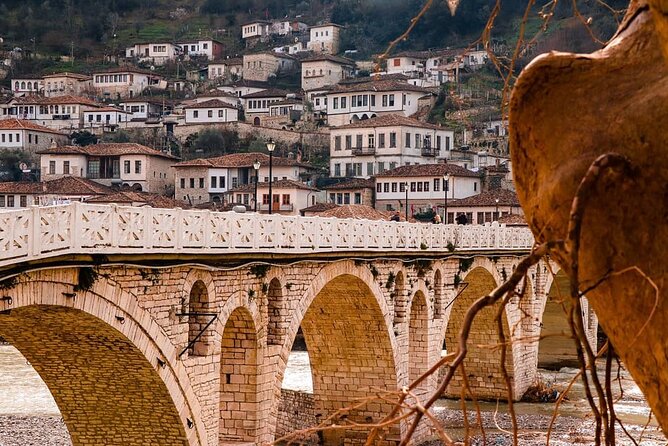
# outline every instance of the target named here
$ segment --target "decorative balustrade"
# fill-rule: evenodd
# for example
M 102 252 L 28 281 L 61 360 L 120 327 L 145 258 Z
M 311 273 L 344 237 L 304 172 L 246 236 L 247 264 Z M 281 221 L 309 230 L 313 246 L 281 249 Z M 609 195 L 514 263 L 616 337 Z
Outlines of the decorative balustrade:
M 490 225 L 439 225 L 313 217 L 303 217 L 225 212 L 84 204 L 76 202 L 66 205 L 0 211 L 0 265 L 66 254 L 107 254 L 186 253 L 190 254 L 235 253 L 298 253 L 376 251 L 389 254 L 393 252 L 476 251 L 528 251 L 534 242 L 531 232 L 526 228 L 507 227 L 494 223 Z

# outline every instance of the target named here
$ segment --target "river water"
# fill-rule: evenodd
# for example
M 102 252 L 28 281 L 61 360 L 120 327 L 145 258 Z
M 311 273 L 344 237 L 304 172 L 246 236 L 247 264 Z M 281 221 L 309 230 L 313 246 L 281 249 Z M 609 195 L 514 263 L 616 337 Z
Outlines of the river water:
M 14 347 L 7 345 L 0 345 L 0 416 L 60 416 L 58 408 L 48 389 L 39 376 L 26 360 Z M 616 414 L 625 424 L 642 426 L 647 422 L 650 411 L 640 390 L 625 370 L 621 370 L 621 385 L 624 390 L 624 395 L 615 406 Z M 283 383 L 284 388 L 298 391 L 309 392 L 313 390 L 308 353 L 304 351 L 293 351 L 289 359 Z M 563 403 L 559 411 L 560 415 L 585 419 L 590 413 L 584 394 L 584 390 L 580 380 L 576 380 L 569 394 L 569 399 Z M 558 388 L 564 388 L 576 375 L 577 369 L 564 368 L 559 371 L 540 370 L 543 382 L 554 385 Z M 516 403 L 515 407 L 517 414 L 543 415 L 547 418 L 553 414 L 554 404 L 548 403 Z M 437 404 L 433 412 L 456 410 L 460 407 L 458 401 L 442 399 Z M 496 405 L 490 402 L 480 402 L 483 412 L 495 412 L 504 413 L 508 410 L 505 404 Z M 652 419 L 649 425 L 656 426 L 656 422 Z

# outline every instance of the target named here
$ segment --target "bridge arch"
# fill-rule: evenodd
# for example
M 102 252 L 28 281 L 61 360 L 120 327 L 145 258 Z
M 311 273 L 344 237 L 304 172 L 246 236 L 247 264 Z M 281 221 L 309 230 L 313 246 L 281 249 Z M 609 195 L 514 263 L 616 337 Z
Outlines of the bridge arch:
M 367 267 L 355 265 L 353 261 L 342 261 L 325 266 L 312 281 L 310 286 L 298 301 L 289 318 L 291 322 L 278 361 L 273 410 L 275 416 L 282 381 L 291 347 L 300 325 L 304 334 L 311 364 L 316 415 L 327 417 L 339 409 L 352 406 L 358 399 L 374 395 L 372 388 L 383 388 L 390 391 L 398 389 L 397 350 L 392 327 L 393 314 L 389 308 L 379 285 Z M 349 412 L 348 418 L 362 423 L 380 419 L 391 410 L 391 405 L 383 401 L 374 402 Z M 325 444 L 338 443 L 344 437 L 353 437 L 362 433 L 335 431 L 323 431 Z M 395 425 L 389 433 L 398 437 L 399 427 Z
M 215 286 L 211 274 L 206 271 L 193 269 L 186 277 L 183 289 L 183 312 L 187 314 L 188 326 L 188 334 L 187 345 L 193 344 L 189 349 L 188 354 L 191 356 L 204 356 L 209 355 L 212 351 L 214 341 L 213 338 L 214 331 L 210 328 L 206 328 L 211 318 L 203 313 L 212 313 L 212 304 L 215 300 Z
M 430 353 L 430 337 L 429 339 L 431 314 L 426 296 L 422 290 L 418 290 L 412 298 L 409 317 L 408 338 L 408 378 L 409 382 L 413 382 L 429 369 L 434 358 Z M 429 385 L 433 382 L 429 379 L 424 381 L 419 390 L 423 393 L 429 390 Z
M 147 311 L 138 306 L 136 297 L 124 291 L 111 279 L 98 275 L 88 290 L 75 290 L 80 281 L 77 267 L 28 273 L 11 288 L 4 291 L 13 300 L 0 305 L 0 335 L 13 344 L 30 362 L 49 388 L 60 410 L 74 445 L 105 444 L 112 438 L 122 438 L 124 444 L 144 444 L 153 443 L 194 446 L 206 444 L 205 428 L 199 416 L 201 411 L 183 366 L 177 359 L 177 349 Z
M 267 343 L 270 345 L 275 345 L 280 344 L 281 339 L 285 336 L 285 318 L 283 318 L 284 296 L 284 292 L 282 284 L 278 277 L 273 277 L 270 281 L 268 286 L 267 295 L 268 302 L 267 304 L 268 316 L 267 314 L 268 326 Z

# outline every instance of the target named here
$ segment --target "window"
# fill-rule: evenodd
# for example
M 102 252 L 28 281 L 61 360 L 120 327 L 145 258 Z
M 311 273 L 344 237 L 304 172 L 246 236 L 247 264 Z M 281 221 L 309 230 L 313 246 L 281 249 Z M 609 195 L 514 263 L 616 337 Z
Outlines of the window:
M 346 150 L 350 150 L 352 147 L 352 136 L 350 135 L 346 135 L 345 140 L 345 146 Z
M 334 150 L 339 151 L 341 150 L 341 136 L 339 135 L 340 136 L 335 136 Z
M 396 193 L 398 189 L 398 183 L 394 182 L 392 183 L 391 184 L 391 191 L 394 193 Z
M 217 177 L 215 176 L 211 176 L 210 180 L 211 186 L 211 188 L 217 188 Z
M 441 147 L 441 136 L 436 136 L 436 149 L 440 149 Z
M 375 148 L 375 135 L 373 134 L 369 134 L 368 137 L 368 147 L 371 148 Z
M 378 135 L 378 147 L 380 148 L 384 148 L 385 146 L 385 135 L 386 134 L 382 133 Z
M 340 204 L 339 205 L 343 204 L 343 194 L 341 193 L 337 193 L 337 195 L 336 204 Z
M 376 191 L 377 193 L 381 193 L 382 191 L 382 183 L 376 183 Z
M 262 204 L 265 205 L 269 205 L 269 194 L 263 194 L 262 199 Z
M 180 186 L 182 189 L 185 188 L 185 178 L 181 178 L 180 181 Z
M 285 205 L 290 205 L 290 195 L 288 194 L 283 194 L 282 197 L 282 204 Z
M 388 100 L 389 98 L 389 106 L 392 107 L 394 106 L 395 95 L 394 94 L 390 94 Z
M 193 118 L 198 118 L 198 110 L 194 110 L 193 113 Z
M 372 107 L 375 107 L 376 103 L 375 105 L 376 100 L 375 102 L 376 96 L 374 95 L 370 95 L 370 103 Z
M 329 195 L 329 199 L 330 203 L 335 203 L 336 198 L 336 194 L 334 193 L 330 193 Z
M 344 193 L 343 196 L 343 203 L 346 204 L 350 204 L 350 193 Z
M 390 170 L 395 169 L 397 166 L 397 162 L 390 162 L 389 166 Z
M 50 175 L 54 175 L 56 172 L 56 161 L 49 161 L 49 173 Z
M 22 195 L 18 198 L 20 198 L 20 207 L 27 207 L 27 197 L 26 195 Z
M 422 192 L 423 190 L 423 183 L 421 182 L 417 182 L 417 192 Z M 413 187 L 411 190 L 413 191 Z
M 333 109 L 338 109 L 338 107 L 339 99 L 337 98 L 333 98 Z
M 347 107 L 347 98 L 345 97 L 341 97 L 341 108 L 344 109 Z
M 225 189 L 225 177 L 223 176 L 219 176 L 219 188 L 223 189 L 224 187 Z
M 416 184 L 415 182 L 411 182 L 410 185 L 410 190 L 411 192 L 415 192 L 416 190 Z
M 8 195 L 7 198 L 7 207 L 13 208 L 15 205 L 15 196 L 13 195 Z
M 440 180 L 441 179 L 437 178 L 433 180 L 433 184 L 434 184 L 433 188 L 434 192 L 438 192 L 440 189 Z
M 190 188 L 195 188 L 195 180 L 194 178 L 190 178 L 189 185 L 190 183 Z
M 383 173 L 385 170 L 385 163 L 383 162 L 378 162 L 378 173 Z
M 428 181 L 425 181 L 423 186 L 424 192 L 429 192 L 429 188 L 430 184 Z
M 208 118 L 212 118 L 213 116 L 213 110 L 208 110 L 207 114 Z
M 445 141 L 445 150 L 450 150 L 450 137 L 448 136 L 446 136 Z
M 382 95 L 382 107 L 387 107 L 388 105 L 388 95 Z
M 205 179 L 203 178 L 199 178 L 199 188 L 204 188 L 205 186 Z
M 89 179 L 90 178 L 100 178 L 100 160 L 98 159 L 89 159 L 87 169 Z
M 389 190 L 390 183 L 383 183 L 383 191 L 384 193 L 388 193 L 390 189 Z
M 224 117 L 223 110 L 218 110 L 218 116 L 219 118 L 223 118 Z
M 397 141 L 397 137 L 396 132 L 392 132 L 390 133 L 389 142 L 389 147 L 392 148 L 396 148 Z
M 69 175 L 70 171 L 70 161 L 64 161 L 63 164 L 63 174 L 68 175 Z
M 406 188 L 406 183 L 402 182 L 400 183 L 399 184 L 399 190 L 401 193 L 405 192 Z
M 412 147 L 411 146 L 411 133 L 406 133 L 405 143 L 405 147 L 408 148 Z
M 474 184 L 474 191 L 477 191 L 477 182 L 474 182 L 473 186 Z
M 341 165 L 338 163 L 334 165 L 334 176 L 336 177 L 340 177 L 341 175 Z
M 131 172 L 131 163 L 129 160 L 125 160 L 124 163 L 124 173 L 126 174 L 130 174 Z
M 374 163 L 372 162 L 367 162 L 367 175 L 369 176 L 373 176 L 374 172 Z
M 0 207 L 5 207 L 5 197 L 4 195 L 0 195 Z
M 356 147 L 358 148 L 362 148 L 363 146 L 363 135 L 358 134 L 357 136 L 356 134 Z
M 354 193 L 354 204 L 362 204 L 361 193 Z
M 354 176 L 362 176 L 362 163 L 354 163 L 353 166 L 354 172 Z
M 142 163 L 141 160 L 136 160 L 135 163 L 135 174 L 141 174 L 142 167 Z

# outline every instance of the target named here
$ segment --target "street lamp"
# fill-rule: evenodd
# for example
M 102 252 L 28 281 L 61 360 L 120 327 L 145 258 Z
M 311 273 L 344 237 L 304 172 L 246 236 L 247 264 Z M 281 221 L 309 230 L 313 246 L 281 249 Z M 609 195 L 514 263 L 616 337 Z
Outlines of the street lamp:
M 499 198 L 496 198 L 495 201 L 495 207 L 496 221 L 500 220 L 499 219 Z
M 257 214 L 257 205 L 258 207 L 257 200 L 258 182 L 259 170 L 261 165 L 260 161 L 256 159 L 253 164 L 253 167 L 255 171 L 255 180 L 254 201 L 254 210 Z
M 444 202 L 444 213 L 443 224 L 447 224 L 447 213 L 448 199 L 447 194 L 448 196 L 449 184 L 450 176 L 451 175 L 447 174 L 443 176 L 443 180 Z
M 407 223 L 409 220 L 408 216 L 409 214 L 408 208 L 409 204 L 408 199 L 409 183 L 407 182 L 405 182 L 405 219 Z
M 273 200 L 272 192 L 273 170 L 272 171 L 273 163 L 273 153 L 275 149 L 276 145 L 272 139 L 270 139 L 266 146 L 269 153 L 269 214 L 272 214 Z

